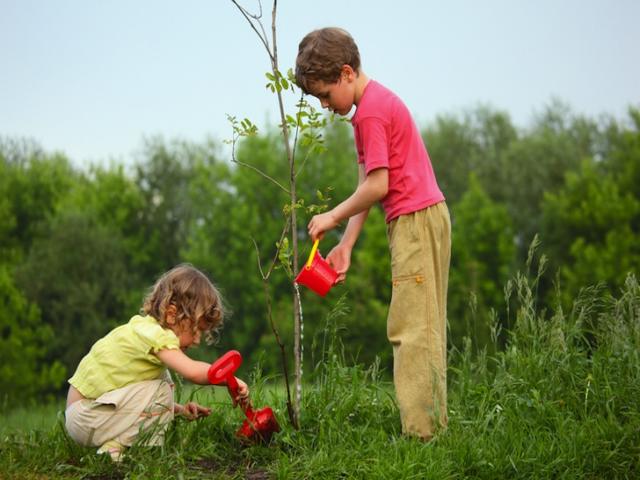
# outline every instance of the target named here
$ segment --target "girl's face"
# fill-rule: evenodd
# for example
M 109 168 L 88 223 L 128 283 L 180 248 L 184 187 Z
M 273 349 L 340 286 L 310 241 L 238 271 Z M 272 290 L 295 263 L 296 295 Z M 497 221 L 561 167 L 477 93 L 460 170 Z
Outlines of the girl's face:
M 183 351 L 194 345 L 200 345 L 201 335 L 205 325 L 201 322 L 198 322 L 198 327 L 194 333 L 192 328 L 193 320 L 185 319 L 179 324 L 172 327 L 172 329 L 179 339 L 180 343 L 180 347 Z
M 204 319 L 200 319 L 197 322 L 198 326 L 195 332 L 193 330 L 193 325 L 195 321 L 191 319 L 183 319 L 179 324 L 176 320 L 176 309 L 172 304 L 167 311 L 167 323 L 169 327 L 176 335 L 179 339 L 181 349 L 185 350 L 194 345 L 199 345 L 201 340 L 202 334 L 207 328 L 207 324 Z

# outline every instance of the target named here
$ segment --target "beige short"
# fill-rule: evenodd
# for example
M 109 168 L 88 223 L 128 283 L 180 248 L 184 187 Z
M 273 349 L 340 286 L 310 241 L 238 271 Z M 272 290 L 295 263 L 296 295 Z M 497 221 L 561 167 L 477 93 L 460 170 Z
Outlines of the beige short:
M 438 427 L 443 428 L 447 426 L 446 357 L 446 305 L 451 246 L 451 227 L 449 214 L 446 203 L 442 202 L 425 209 L 396 218 L 388 224 L 388 234 L 391 257 L 392 281 L 392 295 L 387 322 L 387 336 L 393 347 L 394 359 L 394 381 L 404 433 L 430 439 Z
M 106 393 L 95 399 L 85 399 L 77 401 L 70 405 L 65 412 L 67 433 L 80 445 L 99 447 L 109 441 L 115 441 L 125 446 L 131 446 L 136 440 L 143 445 L 161 445 L 164 441 L 164 435 L 169 424 L 174 418 L 173 386 L 164 379 L 158 379 L 132 384 Z

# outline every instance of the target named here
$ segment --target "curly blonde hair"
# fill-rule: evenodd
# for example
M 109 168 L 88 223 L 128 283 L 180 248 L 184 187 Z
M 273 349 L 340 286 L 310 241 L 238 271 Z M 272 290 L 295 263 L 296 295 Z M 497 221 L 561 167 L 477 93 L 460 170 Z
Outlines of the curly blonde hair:
M 172 304 L 176 309 L 176 324 L 188 321 L 194 335 L 201 330 L 207 344 L 214 343 L 222 326 L 226 310 L 224 306 L 222 297 L 217 289 L 205 274 L 189 264 L 180 264 L 162 275 L 150 289 L 144 300 L 141 313 L 155 318 L 161 326 L 167 328 L 167 309 Z M 204 321 L 205 328 L 201 328 Z

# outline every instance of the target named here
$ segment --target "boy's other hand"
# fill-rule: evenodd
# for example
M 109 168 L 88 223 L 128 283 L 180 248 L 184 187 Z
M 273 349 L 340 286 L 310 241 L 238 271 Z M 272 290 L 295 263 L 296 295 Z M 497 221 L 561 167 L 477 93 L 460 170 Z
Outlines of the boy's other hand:
M 334 214 L 331 211 L 313 216 L 311 220 L 308 225 L 308 231 L 312 241 L 315 241 L 322 238 L 325 231 L 330 230 L 338 226 L 338 223 L 335 219 Z
M 326 258 L 327 262 L 331 265 L 338 275 L 335 283 L 341 283 L 345 281 L 347 272 L 350 266 L 351 249 L 338 243 L 329 253 Z

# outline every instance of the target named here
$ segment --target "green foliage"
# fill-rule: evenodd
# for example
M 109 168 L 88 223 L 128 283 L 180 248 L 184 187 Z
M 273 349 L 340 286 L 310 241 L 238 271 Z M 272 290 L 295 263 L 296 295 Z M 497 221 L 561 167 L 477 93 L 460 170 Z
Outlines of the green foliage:
M 46 237 L 36 240 L 25 262 L 17 272 L 17 282 L 29 298 L 42 308 L 42 321 L 56 333 L 50 340 L 50 352 L 46 359 L 51 361 L 60 360 L 70 372 L 74 370 L 78 362 L 88 351 L 88 347 L 113 327 L 127 320 L 137 312 L 126 312 L 124 307 L 128 305 L 130 283 L 127 272 L 122 244 L 114 232 L 99 224 L 92 218 L 81 213 L 67 212 L 56 217 L 50 226 Z
M 567 106 L 556 102 L 547 108 L 534 124 L 530 131 L 518 143 L 511 146 L 504 164 L 503 175 L 498 182 L 493 181 L 503 192 L 493 197 L 507 206 L 518 234 L 519 258 L 523 261 L 529 244 L 537 233 L 540 233 L 543 220 L 542 208 L 545 192 L 555 192 L 563 186 L 565 173 L 578 169 L 583 159 L 596 156 L 599 132 L 594 122 L 572 115 Z
M 579 292 L 580 288 L 586 283 L 602 282 L 610 289 L 620 288 L 623 284 L 627 273 L 640 271 L 640 244 L 637 239 L 640 235 L 640 191 L 637 187 L 640 176 L 640 124 L 636 123 L 635 129 L 617 133 L 612 142 L 605 161 L 585 159 L 578 170 L 566 173 L 564 186 L 556 192 L 547 193 L 544 204 L 545 234 L 552 257 L 563 260 L 561 264 L 556 263 L 566 296 L 565 303 Z
M 637 433 L 632 426 L 640 420 L 640 404 L 638 400 L 638 347 L 639 291 L 637 279 L 630 275 L 617 300 L 610 297 L 604 306 L 598 288 L 587 287 L 574 302 L 569 314 L 565 314 L 560 306 L 547 315 L 537 307 L 535 291 L 540 277 L 528 278 L 518 273 L 513 286 L 516 315 L 506 348 L 493 357 L 481 355 L 474 360 L 468 340 L 465 349 L 453 358 L 452 397 L 465 399 L 456 413 L 460 419 L 474 418 L 479 420 L 468 432 L 473 438 L 486 438 L 484 444 L 492 446 L 488 453 L 495 461 L 482 462 L 475 475 L 492 471 L 499 477 L 512 476 L 547 478 L 560 475 L 615 478 L 632 476 L 637 469 Z
M 510 276 L 515 263 L 514 231 L 506 208 L 490 199 L 475 176 L 471 173 L 468 189 L 459 202 L 452 206 L 452 256 L 449 280 L 449 302 L 448 315 L 450 323 L 450 340 L 458 345 L 465 334 L 472 337 L 476 345 L 486 345 L 489 341 L 489 330 L 478 327 L 476 319 L 486 317 L 491 310 L 500 311 L 503 304 L 503 293 L 501 288 Z
M 195 214 L 189 228 L 189 240 L 183 250 L 184 258 L 209 272 L 227 299 L 233 313 L 226 325 L 221 342 L 221 348 L 241 345 L 249 352 L 255 351 L 264 336 L 271 335 L 265 314 L 266 310 L 262 281 L 258 268 L 258 259 L 261 265 L 267 266 L 275 253 L 275 242 L 279 238 L 283 226 L 281 209 L 288 196 L 273 182 L 265 181 L 264 177 L 252 170 L 244 168 L 240 165 L 233 168 L 216 162 L 200 163 L 198 180 L 194 180 L 191 192 Z M 236 156 L 238 161 L 249 163 L 270 177 L 286 183 L 286 163 L 281 161 L 283 153 L 276 134 L 250 137 L 240 144 Z M 287 285 L 287 278 L 277 273 L 272 280 L 272 289 L 281 289 Z
M 181 261 L 180 251 L 187 240 L 188 227 L 193 215 L 193 206 L 189 196 L 189 186 L 193 179 L 194 171 L 193 164 L 196 159 L 212 155 L 211 148 L 195 146 L 185 142 L 175 142 L 168 144 L 159 137 L 146 142 L 144 157 L 135 167 L 134 181 L 139 187 L 143 199 L 142 208 L 138 213 L 139 233 L 143 240 L 142 250 L 146 255 L 145 262 L 139 268 L 145 278 L 154 278 Z
M 142 213 L 146 207 L 142 190 L 125 171 L 123 166 L 115 164 L 109 168 L 98 166 L 92 166 L 87 174 L 80 177 L 67 197 L 60 207 L 63 212 L 74 211 L 83 212 L 94 221 L 100 225 L 112 231 L 121 238 L 126 257 L 126 263 L 133 266 L 129 274 L 138 279 L 141 269 L 146 268 L 153 255 L 143 235 L 142 220 Z
M 352 266 L 349 271 L 344 286 L 334 287 L 331 294 L 334 298 L 344 290 L 349 302 L 350 314 L 345 316 L 341 322 L 343 330 L 341 336 L 346 347 L 345 356 L 349 362 L 360 362 L 371 366 L 377 359 L 387 372 L 392 372 L 392 350 L 386 337 L 386 325 L 388 306 L 391 295 L 390 261 L 384 213 L 380 207 L 376 206 L 370 210 L 368 219 L 364 226 L 355 249 L 352 254 Z
M 469 174 L 473 171 L 487 191 L 492 192 L 504 184 L 500 181 L 509 179 L 503 170 L 507 153 L 511 146 L 518 143 L 519 136 L 508 115 L 503 112 L 494 111 L 487 107 L 480 107 L 475 110 L 466 112 L 461 119 L 452 115 L 437 117 L 435 123 L 425 130 L 423 136 L 440 186 L 451 204 L 457 203 L 469 188 Z
M 37 146 L 31 143 L 0 139 L 0 225 L 0 261 L 12 263 L 20 262 L 34 240 L 40 236 L 39 228 L 55 213 L 58 202 L 65 196 L 73 182 L 75 173 L 66 158 L 60 155 L 46 155 Z
M 48 325 L 42 323 L 37 306 L 28 302 L 14 284 L 10 273 L 6 267 L 0 266 L 0 337 L 0 402 L 7 407 L 12 408 L 34 398 L 42 398 L 46 392 L 54 391 L 62 384 L 66 371 L 60 362 L 56 360 L 48 362 L 44 361 L 54 337 L 53 329 Z
M 265 75 L 269 82 L 265 86 L 266 88 L 271 90 L 272 93 L 279 92 L 283 90 L 289 90 L 294 91 L 294 84 L 295 84 L 292 80 L 293 75 L 291 69 L 287 73 L 287 78 L 284 77 L 281 72 L 277 71 L 274 74 L 266 71 Z
M 425 131 L 425 140 L 440 184 L 450 204 L 455 205 L 469 188 L 469 175 L 472 171 L 489 197 L 507 208 L 515 231 L 520 263 L 524 262 L 529 244 L 535 235 L 540 232 L 542 221 L 542 204 L 545 192 L 554 192 L 562 186 L 566 172 L 577 170 L 584 157 L 596 157 L 605 136 L 595 122 L 573 115 L 566 105 L 556 101 L 549 104 L 527 131 L 517 131 L 506 114 L 483 107 L 464 115 L 462 121 L 455 117 L 438 117 L 434 126 Z

